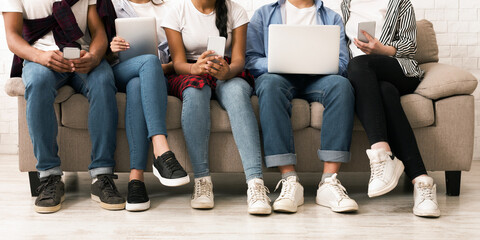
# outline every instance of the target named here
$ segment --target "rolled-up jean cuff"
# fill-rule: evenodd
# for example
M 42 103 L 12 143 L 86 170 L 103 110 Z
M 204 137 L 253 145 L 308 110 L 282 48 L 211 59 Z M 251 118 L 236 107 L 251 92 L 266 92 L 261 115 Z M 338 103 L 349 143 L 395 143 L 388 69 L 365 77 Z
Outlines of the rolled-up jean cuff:
M 350 152 L 346 151 L 325 150 L 318 150 L 317 153 L 320 160 L 324 162 L 333 162 L 346 163 L 350 161 Z
M 39 178 L 42 178 L 47 177 L 51 175 L 63 175 L 63 172 L 59 166 L 57 167 L 56 167 L 42 171 L 38 171 L 39 173 Z
M 160 135 L 165 135 L 163 136 L 168 137 L 167 131 L 163 131 L 159 130 L 160 131 L 152 131 L 151 135 L 150 132 L 148 137 L 150 140 L 153 136 Z
M 282 154 L 266 156 L 265 159 L 266 167 L 269 168 L 281 166 L 292 165 L 296 165 L 296 154 L 290 153 L 286 153 L 288 154 Z
M 98 175 L 105 174 L 113 174 L 113 167 L 98 167 L 100 168 L 96 168 L 89 170 L 89 172 L 91 176 L 91 178 L 94 178 L 98 176 Z

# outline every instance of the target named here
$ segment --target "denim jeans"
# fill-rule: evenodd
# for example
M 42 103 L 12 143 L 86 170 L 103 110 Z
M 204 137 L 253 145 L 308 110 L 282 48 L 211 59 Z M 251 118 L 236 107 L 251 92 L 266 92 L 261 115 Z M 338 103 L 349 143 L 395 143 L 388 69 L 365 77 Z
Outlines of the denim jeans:
M 89 170 L 92 177 L 102 174 L 112 173 L 115 165 L 114 156 L 116 145 L 116 133 L 118 118 L 117 107 L 115 95 L 116 91 L 112 69 L 104 59 L 100 64 L 88 74 L 72 73 L 59 73 L 34 62 L 25 61 L 23 69 L 22 79 L 25 85 L 25 98 L 27 102 L 26 110 L 27 122 L 34 150 L 34 154 L 38 161 L 36 167 L 40 173 L 40 177 L 46 177 L 50 175 L 62 175 L 58 153 L 58 147 L 56 139 L 58 127 L 53 104 L 59 88 L 66 84 L 71 85 L 75 91 L 85 95 L 89 102 L 88 127 L 92 144 L 91 159 Z
M 328 162 L 348 162 L 350 158 L 350 146 L 353 127 L 354 109 L 354 90 L 347 79 L 338 75 L 284 75 L 265 73 L 256 79 L 256 93 L 259 98 L 260 118 L 262 129 L 266 166 L 275 167 L 296 164 L 293 131 L 290 118 L 292 113 L 291 99 L 296 98 L 301 98 L 311 102 L 321 102 L 324 106 L 323 119 L 321 133 L 321 146 L 317 153 L 320 160 Z
M 240 154 L 247 181 L 254 178 L 262 178 L 261 150 L 258 126 L 253 110 L 250 99 L 252 93 L 252 89 L 246 81 L 240 78 L 234 78 L 226 81 L 217 81 L 216 94 L 220 105 L 227 111 L 231 124 L 233 136 Z M 210 107 L 211 89 L 208 85 L 201 89 L 191 88 L 187 88 L 183 93 L 182 126 L 187 146 L 188 151 L 196 178 L 202 177 L 210 175 L 209 171 L 208 156 L 208 149 L 210 129 Z
M 127 97 L 125 118 L 127 139 L 129 144 L 130 158 L 130 168 L 133 169 L 145 170 L 146 168 L 149 146 L 151 137 L 157 135 L 167 135 L 166 124 L 167 96 L 167 90 L 166 81 L 161 64 L 157 56 L 153 55 L 143 55 L 129 59 L 114 66 L 113 71 L 119 91 L 126 93 L 126 99 Z

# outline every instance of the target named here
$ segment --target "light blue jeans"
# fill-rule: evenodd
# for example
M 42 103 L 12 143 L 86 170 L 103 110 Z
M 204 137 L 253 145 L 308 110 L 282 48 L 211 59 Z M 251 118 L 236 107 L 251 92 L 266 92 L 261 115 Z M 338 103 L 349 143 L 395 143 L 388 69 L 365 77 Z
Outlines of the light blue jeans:
M 118 118 L 117 107 L 115 95 L 116 91 L 112 70 L 109 64 L 104 60 L 88 74 L 72 73 L 59 73 L 34 62 L 24 61 L 22 79 L 25 85 L 25 98 L 27 102 L 26 111 L 27 123 L 34 150 L 34 154 L 38 161 L 36 166 L 41 178 L 53 175 L 62 175 L 61 162 L 58 153 L 57 137 L 58 127 L 53 104 L 59 88 L 66 84 L 71 85 L 75 91 L 81 93 L 86 96 L 89 102 L 88 127 L 92 143 L 91 162 L 89 166 L 89 171 L 92 178 L 100 174 L 111 174 L 115 165 L 114 156 L 116 145 L 116 133 Z
M 353 127 L 354 111 L 354 90 L 347 78 L 337 75 L 284 75 L 265 73 L 256 79 L 256 93 L 259 98 L 260 116 L 263 138 L 266 166 L 275 167 L 296 164 L 293 131 L 290 118 L 292 109 L 291 100 L 295 98 L 301 98 L 311 102 L 321 102 L 324 107 L 321 135 L 321 146 L 317 153 L 320 160 L 328 162 L 348 162 L 350 158 L 350 147 Z
M 256 178 L 262 178 L 261 150 L 258 126 L 253 110 L 250 98 L 252 93 L 252 89 L 248 83 L 241 78 L 234 78 L 226 81 L 217 81 L 216 94 L 220 105 L 227 111 L 230 121 L 234 138 L 241 157 L 247 181 Z M 195 178 L 203 177 L 210 175 L 209 170 L 208 152 L 210 129 L 210 110 L 211 88 L 206 86 L 201 89 L 191 88 L 185 89 L 183 93 L 182 126 L 187 146 L 187 150 L 194 170 Z
M 153 55 L 143 55 L 129 59 L 114 66 L 113 71 L 119 91 L 125 92 L 127 98 L 125 119 L 127 140 L 129 144 L 130 158 L 130 168 L 133 169 L 145 170 L 147 162 L 148 153 L 151 137 L 157 135 L 167 135 L 166 124 L 167 96 L 167 88 L 166 81 L 161 64 L 157 56 Z

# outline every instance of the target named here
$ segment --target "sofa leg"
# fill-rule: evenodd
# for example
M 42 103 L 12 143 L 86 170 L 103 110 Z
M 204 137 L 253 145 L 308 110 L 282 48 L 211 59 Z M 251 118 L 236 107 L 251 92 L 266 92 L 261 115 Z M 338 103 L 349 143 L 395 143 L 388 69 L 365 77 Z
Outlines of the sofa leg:
M 31 196 L 34 197 L 38 196 L 37 189 L 40 185 L 40 180 L 37 171 L 31 171 L 33 172 L 28 172 L 29 176 L 30 188 L 31 192 Z
M 449 196 L 459 196 L 460 192 L 461 176 L 461 171 L 445 171 L 446 190 L 446 194 Z

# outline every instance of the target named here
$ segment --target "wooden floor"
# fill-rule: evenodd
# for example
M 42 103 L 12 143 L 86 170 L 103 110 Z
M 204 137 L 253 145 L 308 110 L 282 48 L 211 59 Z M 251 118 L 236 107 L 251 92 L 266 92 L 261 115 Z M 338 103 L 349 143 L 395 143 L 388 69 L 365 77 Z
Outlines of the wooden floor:
M 281 214 L 277 213 L 264 217 L 248 215 L 246 211 L 246 198 L 244 178 L 241 174 L 221 174 L 213 175 L 215 199 L 215 208 L 211 210 L 195 210 L 190 208 L 189 202 L 193 184 L 177 188 L 164 188 L 151 173 L 146 174 L 147 189 L 150 195 L 152 207 L 147 212 L 107 211 L 102 209 L 90 199 L 90 179 L 87 173 L 66 173 L 64 179 L 66 183 L 66 200 L 58 213 L 42 215 L 34 212 L 33 206 L 35 198 L 30 197 L 27 173 L 19 173 L 18 168 L 18 156 L 0 155 L 0 239 L 195 239 L 354 239 L 480 239 L 480 161 L 474 161 L 471 171 L 462 173 L 461 197 L 450 197 L 445 195 L 444 172 L 435 172 L 431 173 L 437 183 L 438 199 L 442 213 L 439 219 L 418 218 L 412 214 L 413 200 L 412 190 L 402 181 L 396 189 L 385 196 L 369 199 L 366 193 L 369 173 L 344 173 L 339 177 L 351 196 L 358 202 L 360 209 L 356 214 L 338 214 L 315 204 L 316 187 L 320 176 L 316 174 L 300 174 L 301 181 L 305 187 L 305 203 L 296 214 Z M 120 173 L 117 185 L 122 194 L 126 194 L 128 175 Z M 272 192 L 279 177 L 278 173 L 265 176 L 267 185 Z M 278 192 L 270 194 L 271 199 L 277 198 Z

